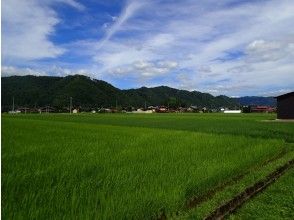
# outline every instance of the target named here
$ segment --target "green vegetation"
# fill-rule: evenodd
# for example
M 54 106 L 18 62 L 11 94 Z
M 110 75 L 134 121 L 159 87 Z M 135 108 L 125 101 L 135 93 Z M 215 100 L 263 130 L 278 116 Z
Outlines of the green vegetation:
M 178 212 L 183 214 L 187 211 L 185 205 L 188 200 L 203 194 L 238 175 L 252 172 L 244 182 L 232 189 L 228 195 L 248 184 L 275 168 L 278 164 L 292 157 L 294 124 L 288 123 L 262 122 L 276 116 L 259 114 L 243 115 L 207 114 L 165 114 L 143 115 L 121 114 L 82 114 L 78 115 L 58 114 L 34 115 L 2 115 L 2 219 L 43 219 L 49 216 L 54 219 L 94 219 L 145 219 L 156 218 L 162 210 L 170 217 Z M 265 168 L 262 164 L 282 151 L 288 152 L 285 157 Z M 212 200 L 207 206 L 204 216 L 218 203 L 228 197 L 220 196 L 221 200 Z

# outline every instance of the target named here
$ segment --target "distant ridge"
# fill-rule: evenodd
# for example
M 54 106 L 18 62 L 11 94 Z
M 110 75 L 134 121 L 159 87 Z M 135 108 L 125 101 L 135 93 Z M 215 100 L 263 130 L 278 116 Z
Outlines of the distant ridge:
M 273 97 L 266 97 L 250 96 L 244 96 L 246 97 L 241 97 L 237 99 L 241 105 L 261 105 L 272 106 L 276 106 L 276 99 Z
M 131 106 L 136 107 L 144 107 L 145 102 L 147 106 L 151 105 L 156 106 L 160 105 L 181 106 L 186 106 L 195 105 L 199 107 L 217 108 L 218 107 L 234 107 L 248 103 L 262 105 L 269 103 L 273 103 L 271 99 L 262 97 L 252 97 L 232 98 L 222 95 L 216 97 L 209 94 L 196 91 L 189 91 L 172 88 L 166 86 L 162 86 L 151 88 L 143 87 L 136 89 L 121 90 L 104 81 L 94 79 L 81 75 L 77 75 L 62 77 L 40 76 L 34 76 L 29 75 L 25 76 L 18 76 L 2 77 L 2 111 L 11 110 L 12 100 L 14 96 L 16 107 L 38 107 L 50 105 L 56 108 L 67 108 L 69 104 L 69 97 L 73 97 L 73 105 L 86 109 L 105 107 L 114 107 L 116 106 L 127 107 Z

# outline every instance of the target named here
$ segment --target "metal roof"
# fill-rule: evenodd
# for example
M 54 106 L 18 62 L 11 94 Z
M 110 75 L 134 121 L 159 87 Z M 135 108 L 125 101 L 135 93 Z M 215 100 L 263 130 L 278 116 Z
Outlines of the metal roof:
M 279 98 L 287 96 L 294 95 L 294 91 L 292 92 L 286 93 L 275 97 L 275 98 Z
M 294 95 L 294 92 L 290 92 L 280 95 L 276 96 L 275 98 L 280 98 L 284 96 Z

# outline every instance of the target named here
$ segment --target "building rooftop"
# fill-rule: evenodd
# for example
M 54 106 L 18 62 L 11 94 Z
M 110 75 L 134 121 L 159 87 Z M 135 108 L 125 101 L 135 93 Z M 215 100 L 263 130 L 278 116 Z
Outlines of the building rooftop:
M 294 91 L 287 93 L 274 97 L 277 98 L 285 97 L 290 95 L 294 95 Z

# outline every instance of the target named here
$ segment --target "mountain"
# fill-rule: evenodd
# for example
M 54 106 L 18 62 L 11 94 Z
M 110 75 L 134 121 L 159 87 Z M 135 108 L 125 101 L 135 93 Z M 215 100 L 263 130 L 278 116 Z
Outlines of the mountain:
M 114 106 L 117 99 L 118 100 L 125 100 L 126 98 L 122 91 L 114 87 L 108 83 L 100 80 L 93 80 L 85 76 L 77 75 L 73 76 L 61 77 L 35 76 L 27 75 L 29 76 L 20 76 L 2 77 L 2 111 L 6 111 L 7 109 L 11 109 L 12 101 L 14 96 L 16 107 L 40 107 L 48 105 L 60 108 L 69 107 L 69 97 L 72 97 L 74 106 L 81 106 L 84 108 L 94 108 L 104 106 Z
M 242 97 L 235 99 L 242 105 L 259 105 L 272 106 L 276 106 L 276 99 L 273 97 L 266 97 L 250 96 L 244 96 L 246 97 Z
M 194 91 L 179 90 L 165 86 L 150 88 L 144 87 L 136 89 L 121 90 L 104 81 L 90 78 L 82 75 L 78 75 L 62 77 L 36 76 L 27 75 L 29 76 L 18 76 L 2 77 L 2 111 L 6 111 L 11 110 L 13 96 L 15 101 L 15 107 L 41 107 L 49 105 L 59 109 L 64 109 L 69 107 L 69 98 L 72 97 L 74 106 L 87 110 L 94 108 L 119 106 L 122 107 L 142 107 L 146 104 L 148 106 L 168 105 L 172 107 L 195 105 L 199 107 L 207 107 L 211 108 L 222 107 L 234 107 L 239 105 L 239 101 L 243 103 L 243 99 L 238 100 L 224 96 L 212 96 L 211 94 Z
M 202 93 L 197 91 L 177 90 L 179 89 L 172 88 L 165 86 L 160 86 L 158 87 L 150 88 L 144 87 L 137 89 L 124 90 L 125 94 L 132 100 L 136 103 L 142 103 L 146 102 L 151 105 L 161 105 L 188 106 L 193 105 L 201 107 L 209 107 L 211 108 L 224 106 L 233 107 L 237 106 L 239 104 L 234 100 L 225 96 L 219 96 L 215 97 L 210 94 L 206 93 Z

